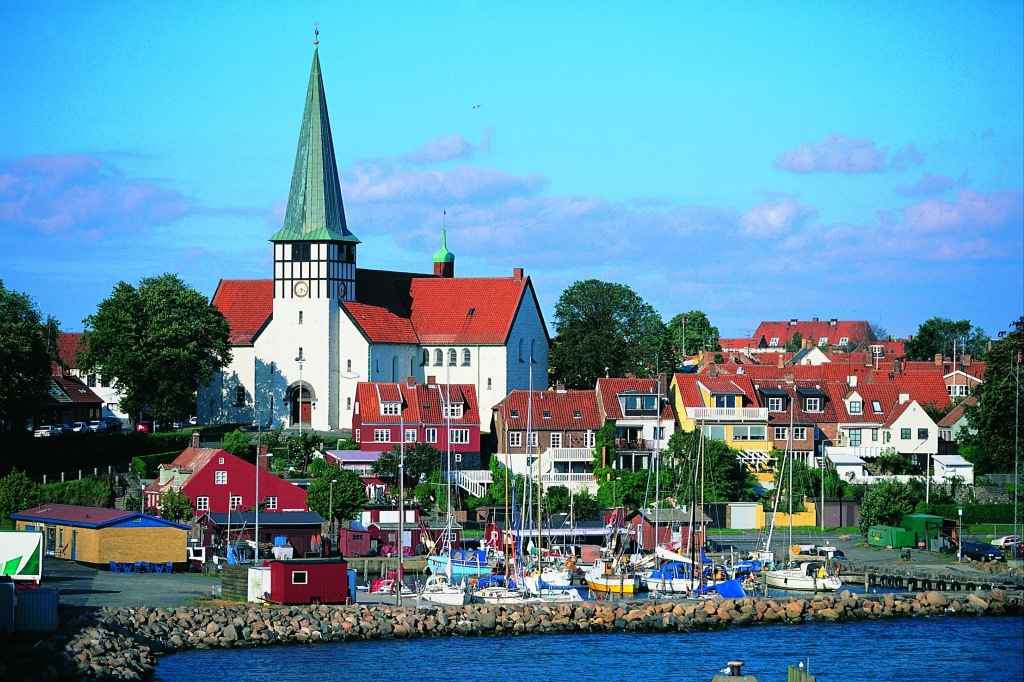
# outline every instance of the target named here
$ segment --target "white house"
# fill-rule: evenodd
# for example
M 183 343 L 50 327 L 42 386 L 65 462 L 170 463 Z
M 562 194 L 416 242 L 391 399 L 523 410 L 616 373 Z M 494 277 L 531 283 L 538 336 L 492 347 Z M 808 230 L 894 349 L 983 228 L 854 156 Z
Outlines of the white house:
M 939 482 L 948 482 L 955 477 L 962 479 L 964 483 L 973 485 L 974 481 L 974 472 L 973 465 L 968 461 L 959 455 L 935 455 L 932 459 L 934 467 L 934 478 Z
M 314 54 L 291 186 L 283 227 L 270 238 L 273 263 L 272 280 L 222 280 L 212 300 L 230 323 L 233 360 L 209 385 L 198 389 L 197 413 L 201 422 L 258 422 L 264 425 L 305 425 L 318 430 L 351 428 L 355 388 L 358 382 L 399 382 L 411 377 L 423 383 L 430 374 L 440 383 L 474 384 L 482 406 L 497 404 L 510 390 L 528 387 L 531 366 L 535 377 L 546 377 L 550 341 L 532 283 L 518 267 L 507 277 L 455 278 L 455 259 L 441 235 L 441 248 L 433 257 L 433 273 L 407 273 L 357 268 L 357 237 L 347 228 L 318 56 Z

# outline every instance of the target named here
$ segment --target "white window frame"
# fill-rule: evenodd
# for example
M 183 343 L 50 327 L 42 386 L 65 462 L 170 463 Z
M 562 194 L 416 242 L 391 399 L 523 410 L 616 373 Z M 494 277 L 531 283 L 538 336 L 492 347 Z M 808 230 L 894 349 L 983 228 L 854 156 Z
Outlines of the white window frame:
M 807 397 L 805 400 L 805 411 L 810 412 L 817 413 L 822 411 L 822 401 L 820 397 Z
M 522 432 L 516 431 L 510 431 L 508 435 L 509 435 L 509 447 L 522 447 Z
M 779 346 L 779 337 L 772 337 L 769 342 L 769 346 L 771 347 L 775 347 Z
M 242 495 L 230 495 L 229 498 L 229 509 L 233 511 L 238 509 L 242 504 Z
M 774 427 L 774 440 L 779 441 L 784 441 L 788 439 L 788 427 Z
M 425 428 L 425 439 L 426 443 L 437 443 L 437 428 Z
M 823 337 L 819 338 L 818 345 L 819 347 L 823 346 L 827 346 L 829 341 L 829 337 L 825 336 L 827 337 Z
M 585 437 L 585 447 L 591 448 L 595 447 L 596 437 L 596 433 L 592 430 L 587 430 Z
M 293 585 L 304 585 L 308 584 L 308 571 L 292 571 L 291 576 L 291 580 Z
M 385 429 L 374 429 L 374 443 L 390 443 L 391 430 L 389 428 Z
M 463 407 L 462 403 L 446 403 L 443 408 L 443 417 L 446 418 L 458 419 L 463 417 Z
M 793 427 L 793 441 L 799 441 L 806 440 L 807 436 L 807 427 Z
M 207 496 L 200 496 L 196 498 L 196 512 L 205 512 L 209 511 L 209 502 L 210 498 Z
M 214 481 L 215 485 L 226 485 L 228 481 L 228 472 L 225 470 L 215 471 Z
M 458 356 L 456 349 L 452 348 L 448 350 L 448 366 L 457 366 Z
M 471 364 L 472 354 L 469 348 L 464 348 L 462 351 L 462 366 L 470 366 Z
M 536 447 L 538 442 L 537 433 L 536 431 L 532 431 L 527 434 L 527 445 L 531 447 Z
M 278 496 L 267 496 L 265 499 L 265 510 L 276 510 L 278 507 Z
M 562 433 L 558 432 L 554 432 L 550 434 L 550 440 L 549 440 L 551 448 L 562 448 Z
M 844 346 L 849 344 L 849 337 L 841 337 L 839 343 L 839 345 Z
M 388 416 L 398 416 L 400 412 L 401 403 L 397 402 L 381 402 L 381 414 Z
M 450 429 L 450 443 L 455 444 L 469 444 L 469 429 L 463 429 Z
M 416 428 L 406 428 L 405 431 L 405 443 L 416 443 L 416 438 L 417 432 Z
M 784 409 L 783 404 L 784 406 L 783 398 L 779 397 L 768 397 L 768 412 L 780 412 Z

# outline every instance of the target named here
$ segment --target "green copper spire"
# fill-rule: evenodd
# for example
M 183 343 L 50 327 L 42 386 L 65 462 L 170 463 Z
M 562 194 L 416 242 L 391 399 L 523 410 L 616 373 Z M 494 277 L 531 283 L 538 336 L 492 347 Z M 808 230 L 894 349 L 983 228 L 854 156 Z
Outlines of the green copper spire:
M 442 230 L 442 243 L 441 247 L 434 255 L 433 262 L 438 263 L 450 263 L 455 261 L 455 257 L 453 253 L 448 250 L 446 246 L 446 230 Z
M 360 242 L 347 228 L 331 132 L 318 55 L 315 48 L 290 190 L 283 227 L 271 237 L 271 241 L 343 241 L 355 243 Z

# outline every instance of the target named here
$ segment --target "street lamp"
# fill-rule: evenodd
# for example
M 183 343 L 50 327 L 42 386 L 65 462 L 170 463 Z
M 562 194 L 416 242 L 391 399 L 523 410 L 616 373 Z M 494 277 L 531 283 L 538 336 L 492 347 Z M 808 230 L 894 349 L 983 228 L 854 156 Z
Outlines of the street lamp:
M 299 363 L 299 378 L 298 401 L 298 411 L 299 433 L 300 439 L 302 434 L 302 423 L 303 387 L 302 372 L 304 359 L 300 348 L 300 353 L 294 360 Z
M 958 547 L 957 549 L 958 563 L 962 563 L 962 550 L 963 540 L 962 527 L 963 507 L 959 505 L 957 509 L 958 513 Z
M 338 479 L 333 479 L 330 481 L 329 496 L 329 516 L 331 528 L 331 532 L 333 536 L 334 530 L 333 503 L 333 488 Z

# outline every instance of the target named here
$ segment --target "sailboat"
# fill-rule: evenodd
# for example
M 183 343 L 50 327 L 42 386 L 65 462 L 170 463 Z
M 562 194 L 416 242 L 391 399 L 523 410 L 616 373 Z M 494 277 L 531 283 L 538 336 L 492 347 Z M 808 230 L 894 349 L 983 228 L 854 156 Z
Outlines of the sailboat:
M 765 582 L 768 587 L 792 591 L 838 591 L 843 584 L 830 562 L 820 559 L 796 559 L 778 567 L 773 567 L 764 571 Z M 793 547 L 793 465 L 792 461 L 793 405 L 794 399 L 790 400 L 790 425 L 788 431 L 787 446 L 774 502 L 772 521 L 762 561 L 773 561 L 771 550 L 771 542 L 774 532 L 776 514 L 781 495 L 782 484 L 787 468 L 789 474 L 788 485 L 789 547 Z
M 622 526 L 624 508 L 615 509 L 609 522 L 606 540 L 599 557 L 585 574 L 586 583 L 594 593 L 615 594 L 625 596 L 634 596 L 642 590 L 641 576 L 633 569 L 628 558 L 624 556 L 625 542 L 624 538 L 633 532 Z

